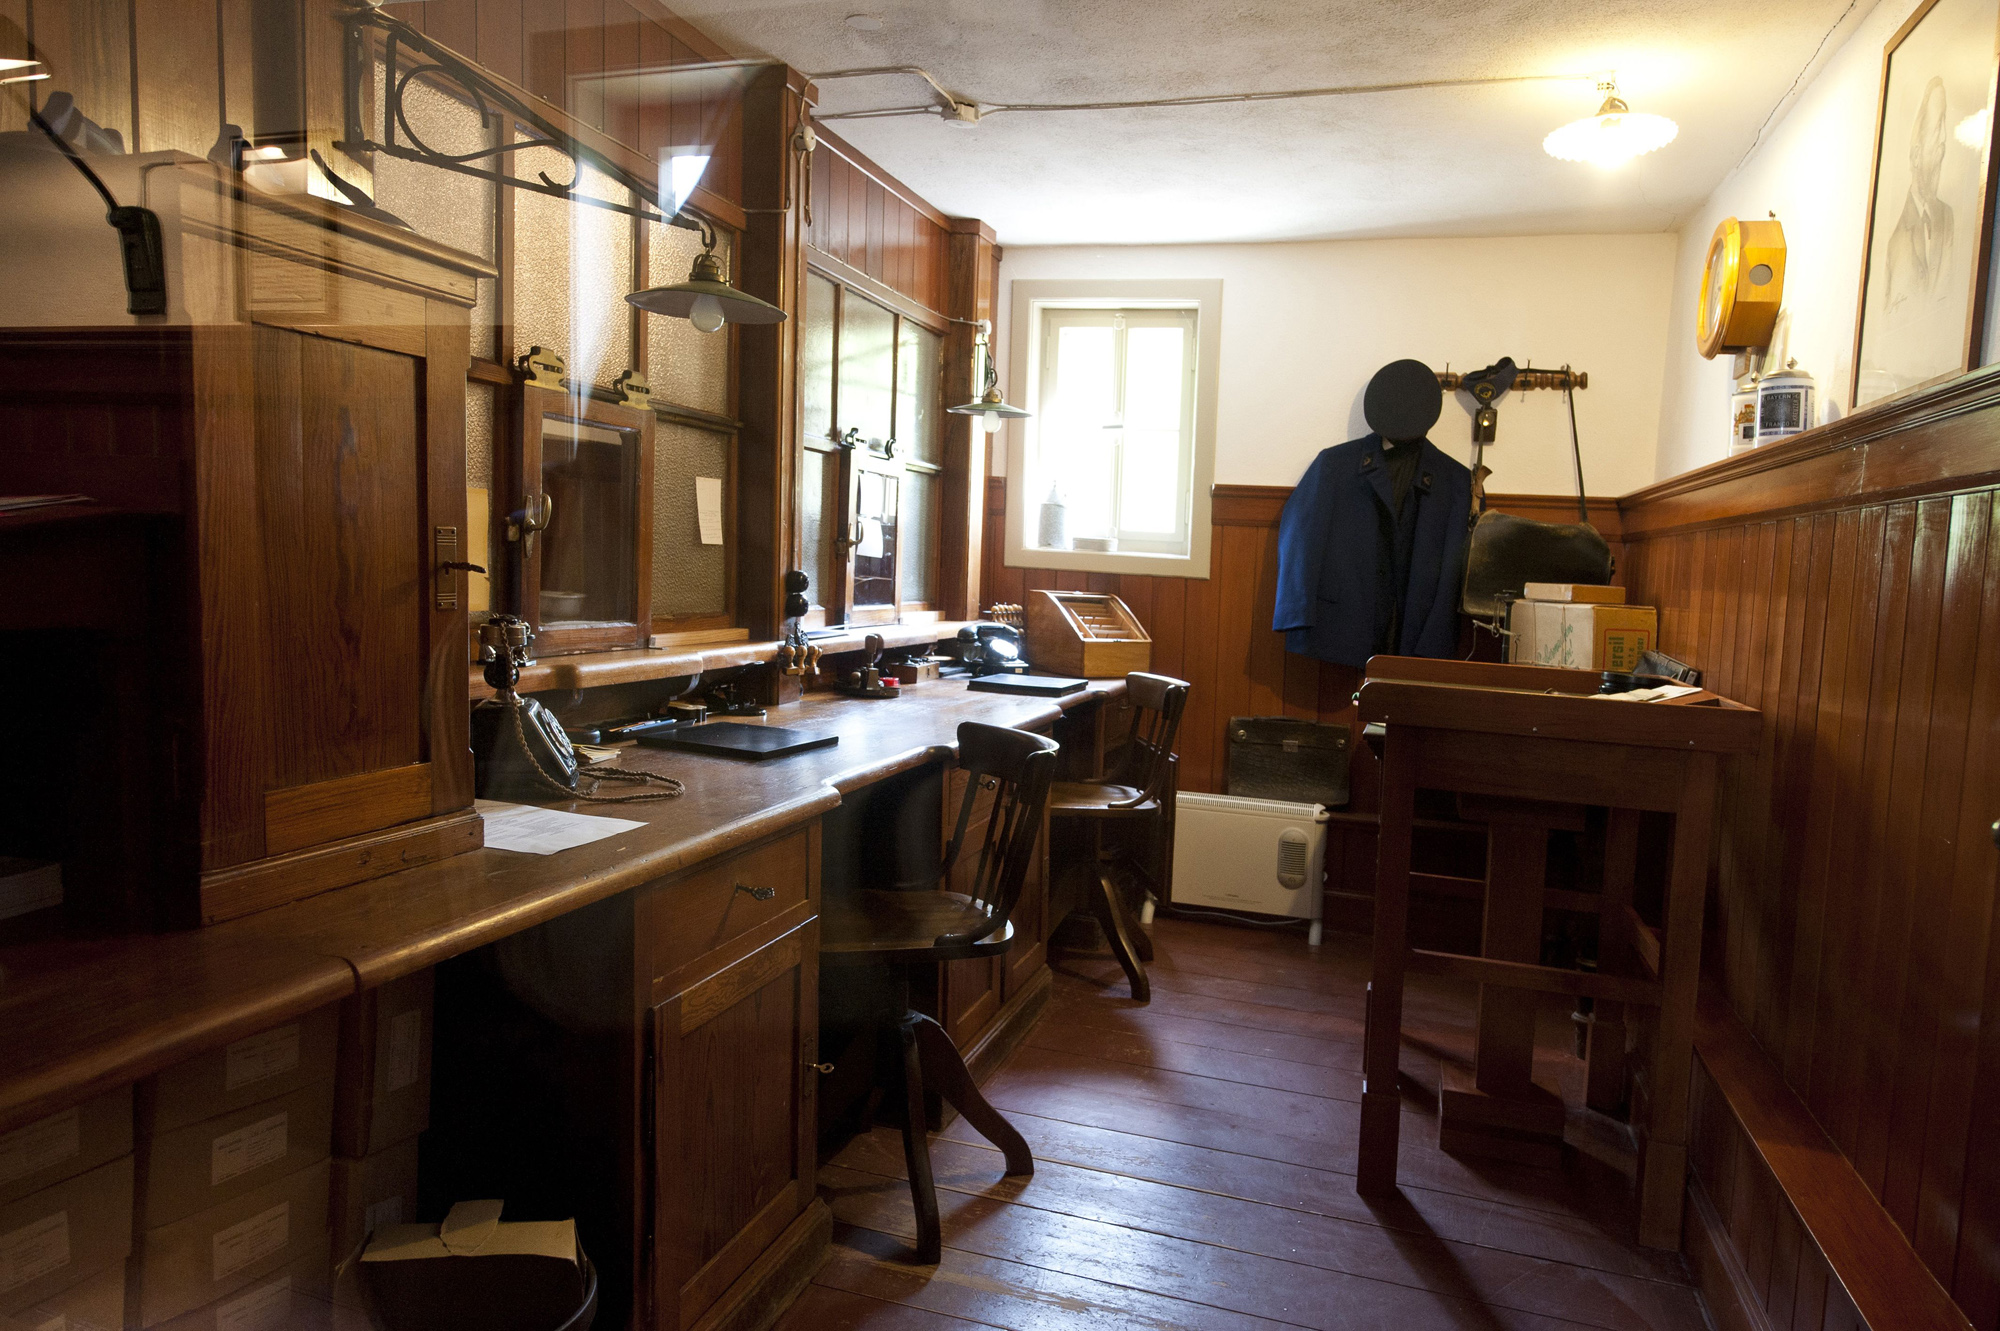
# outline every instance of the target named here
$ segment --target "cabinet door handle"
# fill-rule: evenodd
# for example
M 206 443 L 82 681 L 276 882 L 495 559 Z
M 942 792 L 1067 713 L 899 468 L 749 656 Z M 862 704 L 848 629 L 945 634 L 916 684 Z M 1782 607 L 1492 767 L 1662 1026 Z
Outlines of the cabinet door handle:
M 807 1064 L 812 1070 L 822 1075 L 831 1075 L 835 1070 L 835 1065 L 831 1063 L 821 1062 Z
M 776 889 L 769 887 L 756 887 L 737 882 L 733 891 L 747 894 L 757 901 L 770 901 L 776 896 Z

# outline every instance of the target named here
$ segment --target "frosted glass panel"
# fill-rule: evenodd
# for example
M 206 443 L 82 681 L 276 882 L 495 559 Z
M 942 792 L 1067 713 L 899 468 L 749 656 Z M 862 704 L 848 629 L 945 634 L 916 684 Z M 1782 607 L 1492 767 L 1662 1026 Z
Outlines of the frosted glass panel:
M 800 511 L 802 567 L 811 582 L 807 594 L 813 605 L 823 607 L 828 603 L 834 577 L 833 542 L 840 502 L 838 481 L 839 456 L 808 448 L 801 455 L 801 507 Z
M 652 613 L 657 616 L 720 615 L 727 610 L 725 553 L 731 521 L 725 509 L 724 545 L 700 544 L 694 477 L 728 478 L 729 440 L 727 435 L 662 420 L 656 425 L 655 444 Z
M 525 190 L 515 190 L 515 282 L 516 356 L 537 344 L 561 353 L 575 382 L 608 386 L 631 365 L 631 307 L 623 299 L 634 287 L 633 219 L 623 214 Z M 570 160 L 546 147 L 518 153 L 514 170 L 532 180 L 540 171 L 559 181 L 569 179 Z M 581 168 L 578 192 L 629 206 L 631 192 L 587 165 Z
M 421 235 L 491 261 L 497 255 L 497 184 L 378 152 L 374 165 L 374 196 L 378 205 L 406 221 Z M 397 142 L 406 143 L 410 131 L 425 145 L 447 154 L 464 154 L 491 145 L 495 129 L 482 124 L 477 109 L 421 79 L 407 83 L 402 105 L 409 126 L 397 125 Z M 470 314 L 471 355 L 496 359 L 495 330 L 497 304 L 494 279 L 482 278 L 478 280 L 476 302 Z M 379 60 L 375 65 L 375 108 L 385 106 L 386 67 Z
M 896 423 L 896 436 L 902 456 L 925 462 L 942 463 L 940 420 L 941 362 L 942 338 L 905 319 L 901 326 L 898 356 Z
M 863 443 L 873 446 L 889 439 L 893 430 L 892 409 L 894 317 L 888 310 L 849 292 L 843 304 L 840 349 L 838 428 L 843 432 L 858 427 Z
M 466 423 L 465 427 L 467 482 L 469 486 L 490 488 L 493 484 L 495 413 L 495 388 L 490 384 L 468 382 L 466 386 Z
M 654 399 L 717 414 L 727 414 L 731 335 L 726 327 L 715 333 L 703 333 L 686 319 L 643 313 L 648 343 L 648 376 Z M 694 259 L 703 250 L 699 233 L 683 228 L 647 222 L 649 253 L 648 287 L 687 282 Z M 719 232 L 715 251 L 726 272 L 731 271 L 731 240 L 727 232 Z
M 904 547 L 901 571 L 902 600 L 906 602 L 932 600 L 937 546 L 939 480 L 937 476 L 913 471 L 905 474 L 903 502 Z
M 815 443 L 833 437 L 835 321 L 837 288 L 833 282 L 810 272 L 806 278 L 804 321 L 801 355 L 801 392 L 803 403 L 803 438 Z

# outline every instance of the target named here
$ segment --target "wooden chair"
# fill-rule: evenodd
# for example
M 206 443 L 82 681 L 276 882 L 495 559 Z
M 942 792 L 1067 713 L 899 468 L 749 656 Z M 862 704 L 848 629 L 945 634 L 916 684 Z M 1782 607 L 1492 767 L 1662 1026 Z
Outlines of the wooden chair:
M 950 1036 L 934 1019 L 910 1008 L 910 968 L 1005 953 L 1015 940 L 1010 918 L 1030 870 L 1057 761 L 1057 744 L 1032 733 L 968 722 L 957 727 L 959 765 L 967 774 L 965 792 L 934 890 L 861 890 L 823 903 L 820 946 L 823 966 L 892 966 L 898 975 L 882 1022 L 896 1027 L 901 1046 L 905 1109 L 903 1136 L 908 1178 L 916 1214 L 918 1263 L 933 1264 L 940 1259 L 941 1231 L 927 1141 L 926 1084 L 933 1088 L 1004 1154 L 1006 1175 L 1032 1175 L 1034 1161 L 1022 1136 L 982 1097 Z M 977 860 L 964 893 L 942 889 L 975 853 Z M 992 799 L 983 826 L 973 827 L 975 810 L 988 791 Z
M 1095 884 L 1091 902 L 1137 1001 L 1150 1002 L 1150 988 L 1143 963 L 1152 959 L 1151 941 L 1134 920 L 1112 870 L 1120 857 L 1107 849 L 1102 833 L 1105 824 L 1146 820 L 1145 837 L 1149 861 L 1162 854 L 1168 819 L 1174 745 L 1190 687 L 1185 681 L 1147 673 L 1130 673 L 1125 680 L 1133 719 L 1121 746 L 1114 751 L 1103 781 L 1056 783 L 1050 793 L 1050 820 L 1077 820 L 1088 824 Z

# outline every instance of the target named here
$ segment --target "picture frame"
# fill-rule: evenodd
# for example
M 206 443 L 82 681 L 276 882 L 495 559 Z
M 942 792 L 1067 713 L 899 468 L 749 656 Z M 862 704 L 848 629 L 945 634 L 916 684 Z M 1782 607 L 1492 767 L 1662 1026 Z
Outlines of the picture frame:
M 2000 65 L 2000 0 L 1925 0 L 1884 47 L 1848 406 L 1855 410 L 1926 388 L 1965 372 L 1980 361 L 1984 337 L 1994 210 L 1993 116 Z

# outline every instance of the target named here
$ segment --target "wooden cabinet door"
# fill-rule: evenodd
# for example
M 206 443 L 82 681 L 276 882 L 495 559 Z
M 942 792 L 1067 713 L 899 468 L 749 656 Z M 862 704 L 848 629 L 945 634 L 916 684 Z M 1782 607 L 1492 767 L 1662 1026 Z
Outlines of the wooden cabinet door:
M 465 363 L 463 315 L 441 312 L 437 326 L 402 330 L 397 349 L 257 323 L 245 330 L 235 389 L 214 399 L 236 409 L 242 435 L 205 444 L 202 582 L 206 705 L 211 719 L 203 835 L 203 917 L 223 919 L 300 894 L 271 876 L 276 857 L 311 855 L 315 891 L 436 856 L 411 836 L 441 837 L 440 815 L 471 825 L 471 764 L 467 738 L 465 618 L 459 573 L 437 571 L 441 561 L 461 558 L 464 515 L 462 414 L 454 418 Z M 395 848 L 361 841 L 394 830 Z M 475 832 L 450 851 L 478 845 Z
M 669 1331 L 692 1325 L 811 1202 L 815 1185 L 813 1074 L 817 1036 L 817 920 L 802 925 L 653 1008 L 655 1120 L 654 1327 Z

